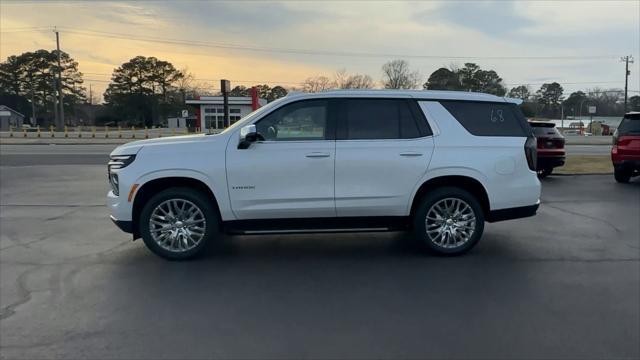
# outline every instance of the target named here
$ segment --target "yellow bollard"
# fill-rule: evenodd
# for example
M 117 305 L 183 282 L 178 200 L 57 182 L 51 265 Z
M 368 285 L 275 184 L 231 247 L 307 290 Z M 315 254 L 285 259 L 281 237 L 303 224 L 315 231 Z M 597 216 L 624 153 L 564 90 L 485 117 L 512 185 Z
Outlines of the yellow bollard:
M 109 138 L 109 130 L 108 126 L 105 126 L 105 138 Z
M 37 129 L 37 137 L 40 138 L 41 136 L 40 126 L 38 126 Z
M 172 128 L 172 133 L 171 131 L 173 137 L 174 136 L 176 135 L 176 131 L 175 128 Z
M 53 139 L 54 135 L 54 127 L 52 124 L 50 127 L 50 135 Z
M 91 137 L 94 138 L 96 137 L 96 128 L 94 125 L 92 128 L 92 133 Z
M 158 130 L 158 137 L 161 138 L 162 136 L 163 130 L 162 128 L 158 128 L 159 132 Z
M 68 128 L 65 124 L 64 129 L 64 137 L 67 138 L 68 138 Z
M 145 139 L 148 139 L 149 137 L 147 125 L 146 127 L 145 125 L 144 134 Z
M 135 126 L 133 126 L 131 127 L 132 133 L 132 138 L 135 138 L 136 137 L 135 132 Z
M 27 138 L 25 137 L 27 137 L 27 133 L 26 129 L 23 129 L 23 137 Z
M 78 138 L 81 138 L 82 136 L 82 126 L 79 126 Z
M 117 129 L 118 133 L 118 138 L 122 138 L 121 128 L 119 125 Z

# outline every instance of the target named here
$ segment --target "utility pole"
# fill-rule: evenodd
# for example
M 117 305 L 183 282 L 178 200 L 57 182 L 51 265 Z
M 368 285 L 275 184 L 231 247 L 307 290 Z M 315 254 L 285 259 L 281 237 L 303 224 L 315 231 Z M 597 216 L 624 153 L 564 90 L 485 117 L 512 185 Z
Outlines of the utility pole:
M 35 103 L 34 99 L 34 95 L 33 78 L 31 74 L 30 73 L 29 79 L 30 77 L 31 93 L 31 104 L 32 110 L 31 125 L 34 126 L 36 125 L 37 120 Z
M 622 59 L 620 60 L 625 62 L 625 80 L 624 101 L 624 111 L 625 115 L 627 112 L 627 108 L 628 88 L 628 78 L 630 74 L 629 67 L 629 63 L 633 64 L 634 62 L 633 57 L 631 56 L 626 56 L 621 58 Z
M 229 103 L 228 101 L 230 89 L 230 81 L 228 80 L 222 79 L 221 82 L 221 90 L 223 97 L 223 110 L 224 114 L 223 127 L 225 128 L 229 126 L 230 125 L 229 116 Z
M 89 104 L 91 105 L 93 104 L 92 89 L 92 84 L 89 84 L 90 89 L 89 90 Z
M 59 33 L 56 28 L 55 32 L 56 36 L 57 55 L 58 71 L 58 91 L 59 99 L 60 115 L 59 124 L 57 124 L 57 127 L 60 128 L 64 127 L 65 123 L 64 108 L 63 94 L 62 87 L 62 79 L 61 72 L 62 74 L 61 59 L 60 47 L 59 38 Z

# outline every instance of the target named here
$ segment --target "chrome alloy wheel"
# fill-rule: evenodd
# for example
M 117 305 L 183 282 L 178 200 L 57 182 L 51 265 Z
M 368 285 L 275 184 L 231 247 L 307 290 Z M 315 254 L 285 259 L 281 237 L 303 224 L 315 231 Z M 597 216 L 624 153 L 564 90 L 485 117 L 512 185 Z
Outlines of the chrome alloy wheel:
M 445 198 L 433 204 L 428 210 L 425 221 L 427 235 L 434 244 L 441 247 L 450 249 L 460 247 L 467 243 L 472 237 L 476 228 L 476 219 L 474 211 L 470 205 L 462 199 L 456 198 Z
M 182 252 L 190 250 L 197 246 L 203 238 L 205 234 L 206 224 L 205 217 L 201 209 L 193 203 L 187 200 L 181 199 L 170 199 L 161 203 L 152 211 L 149 222 L 149 231 L 154 241 L 162 248 L 172 252 Z

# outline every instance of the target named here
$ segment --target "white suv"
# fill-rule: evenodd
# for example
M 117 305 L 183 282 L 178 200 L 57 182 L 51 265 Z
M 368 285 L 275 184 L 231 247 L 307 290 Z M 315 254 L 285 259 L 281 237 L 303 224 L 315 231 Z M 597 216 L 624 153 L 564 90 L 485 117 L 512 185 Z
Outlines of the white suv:
M 477 93 L 423 91 L 363 90 L 290 95 L 260 108 L 217 135 L 197 135 L 137 141 L 120 146 L 111 153 L 108 172 L 112 189 L 107 196 L 113 221 L 123 230 L 143 239 L 148 248 L 162 257 L 173 259 L 192 258 L 220 236 L 220 232 L 246 234 L 398 230 L 412 230 L 417 240 L 432 252 L 450 255 L 463 253 L 475 245 L 483 233 L 484 223 L 535 215 L 539 205 L 540 183 L 536 176 L 536 141 L 515 100 Z

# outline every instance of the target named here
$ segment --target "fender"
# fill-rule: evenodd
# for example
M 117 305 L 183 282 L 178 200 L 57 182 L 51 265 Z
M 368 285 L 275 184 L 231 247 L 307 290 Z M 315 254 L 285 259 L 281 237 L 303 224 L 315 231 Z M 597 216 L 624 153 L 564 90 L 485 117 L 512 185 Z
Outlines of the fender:
M 133 204 L 140 188 L 141 188 L 148 182 L 158 179 L 172 177 L 178 177 L 189 178 L 200 181 L 208 187 L 210 191 L 214 194 L 222 219 L 232 219 L 235 217 L 226 210 L 230 208 L 227 202 L 227 198 L 222 192 L 218 191 L 217 192 L 211 187 L 212 179 L 205 173 L 196 170 L 175 168 L 173 169 L 169 169 L 155 170 L 144 174 L 136 179 L 134 183 L 138 185 L 133 195 L 130 203 Z
M 441 167 L 433 169 L 429 169 L 419 181 L 414 185 L 407 205 L 406 214 L 410 215 L 412 206 L 416 194 L 422 185 L 428 181 L 439 177 L 452 176 L 461 176 L 473 179 L 479 182 L 484 188 L 486 193 L 489 194 L 487 184 L 488 180 L 487 177 L 480 172 L 472 168 L 460 166 L 448 166 L 446 167 Z M 491 201 L 490 197 L 488 201 Z

